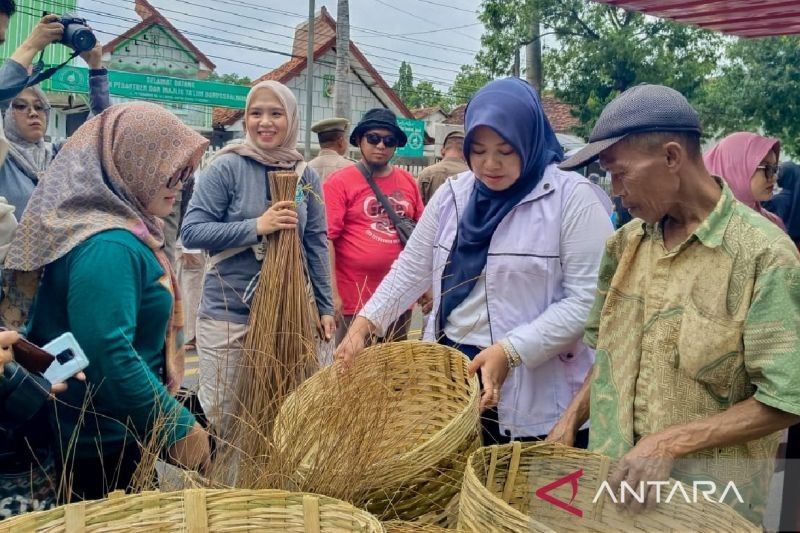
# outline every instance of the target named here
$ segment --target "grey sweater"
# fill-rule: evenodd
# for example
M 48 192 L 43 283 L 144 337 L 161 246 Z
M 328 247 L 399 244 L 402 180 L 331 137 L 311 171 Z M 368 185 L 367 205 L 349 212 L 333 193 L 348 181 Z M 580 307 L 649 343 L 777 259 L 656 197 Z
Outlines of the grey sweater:
M 193 194 L 181 228 L 181 240 L 184 247 L 207 250 L 212 256 L 230 248 L 256 245 L 259 240 L 256 231 L 256 220 L 271 204 L 266 173 L 273 169 L 251 159 L 230 153 L 218 157 L 203 171 L 197 175 Z M 327 224 L 319 177 L 313 169 L 307 167 L 298 186 L 298 232 L 301 239 L 307 269 L 320 315 L 333 315 L 330 269 L 327 241 Z M 199 313 L 201 317 L 244 324 L 248 322 L 251 301 L 262 265 L 252 250 L 248 249 L 223 261 L 206 273 Z M 279 263 L 275 268 L 283 268 Z
M 11 159 L 7 158 L 0 168 L 0 196 L 4 196 L 15 209 L 15 218 L 20 220 L 37 183 L 23 172 Z M 90 91 L 90 107 L 92 115 L 97 115 L 110 106 L 109 86 L 107 75 L 98 75 L 89 77 Z M 0 68 L 0 87 L 19 87 L 21 93 L 29 74 L 24 67 L 12 59 L 7 59 Z M 0 102 L 0 107 L 6 109 L 10 100 L 17 95 L 5 92 L 8 99 Z M 54 145 L 53 150 L 54 157 L 63 143 Z

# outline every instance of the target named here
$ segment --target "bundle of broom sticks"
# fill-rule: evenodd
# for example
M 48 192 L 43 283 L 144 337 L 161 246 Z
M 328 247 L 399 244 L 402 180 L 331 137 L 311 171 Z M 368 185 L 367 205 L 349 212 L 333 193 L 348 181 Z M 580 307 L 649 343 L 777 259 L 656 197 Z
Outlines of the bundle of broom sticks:
M 280 230 L 265 237 L 266 248 L 259 281 L 251 307 L 250 328 L 245 341 L 238 383 L 237 401 L 238 413 L 232 435 L 240 457 L 237 485 L 242 488 L 264 488 L 264 470 L 269 462 L 273 422 L 285 398 L 318 369 L 314 332 L 317 320 L 307 286 L 308 282 L 299 236 L 295 230 Z M 268 181 L 273 202 L 295 200 L 299 177 L 292 171 L 268 172 Z

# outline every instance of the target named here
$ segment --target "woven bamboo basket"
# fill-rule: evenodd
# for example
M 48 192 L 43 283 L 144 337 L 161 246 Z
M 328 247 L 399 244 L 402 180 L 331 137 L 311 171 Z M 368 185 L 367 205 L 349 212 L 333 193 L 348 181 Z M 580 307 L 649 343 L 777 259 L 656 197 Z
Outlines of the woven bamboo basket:
M 457 350 L 434 343 L 416 341 L 377 344 L 364 351 L 356 360 L 355 368 L 342 377 L 335 366 L 324 369 L 308 380 L 285 401 L 275 426 L 275 442 L 279 445 L 312 426 L 320 439 L 335 430 L 326 419 L 310 420 L 302 415 L 316 410 L 310 407 L 325 395 L 320 391 L 334 386 L 335 380 L 349 379 L 346 396 L 353 398 L 378 388 L 386 393 L 380 402 L 387 402 L 378 408 L 368 403 L 349 402 L 344 397 L 337 407 L 346 412 L 353 412 L 353 424 L 374 423 L 377 427 L 348 427 L 347 431 L 373 441 L 371 453 L 379 458 L 356 476 L 348 472 L 354 483 L 364 485 L 360 496 L 349 501 L 385 520 L 426 521 L 430 523 L 446 524 L 457 498 L 469 454 L 479 447 L 478 378 L 468 376 L 468 359 Z M 299 481 L 307 478 L 307 471 L 321 460 L 315 456 L 315 444 L 294 473 Z M 386 421 L 368 422 L 370 418 L 357 411 L 372 411 L 386 412 Z M 324 487 L 301 483 L 302 490 L 326 494 Z
M 391 521 L 383 523 L 386 533 L 445 533 L 453 530 L 430 524 L 423 524 L 411 522 L 397 521 Z
M 459 527 L 467 531 L 540 532 L 617 532 L 626 531 L 638 533 L 656 531 L 685 532 L 758 532 L 762 531 L 726 504 L 701 500 L 692 504 L 679 497 L 638 515 L 631 515 L 620 511 L 607 495 L 592 503 L 611 466 L 611 461 L 607 456 L 549 443 L 515 443 L 481 448 L 470 456 L 462 488 L 459 512 Z M 548 492 L 552 497 L 582 511 L 583 516 L 579 517 L 537 496 L 535 491 L 578 471 L 582 471 L 574 497 L 571 483 L 567 482 Z
M 274 490 L 216 490 L 190 489 L 183 491 L 162 493 L 157 491 L 126 495 L 122 492 L 110 494 L 107 499 L 69 504 L 51 510 L 25 514 L 0 522 L 0 532 L 24 533 L 29 532 L 68 533 L 157 532 L 162 533 L 177 532 L 194 533 L 238 531 L 291 532 L 301 533 L 354 532 L 379 533 L 385 530 L 375 517 L 344 502 L 323 496 Z

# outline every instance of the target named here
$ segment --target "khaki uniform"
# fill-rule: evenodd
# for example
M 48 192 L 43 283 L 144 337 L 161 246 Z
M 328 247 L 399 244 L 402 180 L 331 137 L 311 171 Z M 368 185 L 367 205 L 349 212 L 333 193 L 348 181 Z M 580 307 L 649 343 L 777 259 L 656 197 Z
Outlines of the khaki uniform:
M 332 173 L 340 169 L 345 168 L 355 163 L 354 161 L 349 159 L 330 149 L 325 148 L 321 148 L 317 157 L 308 162 L 308 165 L 317 172 L 320 177 L 322 183 L 324 183 L 328 176 Z M 343 118 L 331 117 L 320 121 L 311 126 L 311 131 L 319 135 L 327 133 L 337 132 L 345 134 L 349 126 L 349 121 Z
M 468 166 L 464 160 L 454 157 L 448 157 L 439 162 L 424 169 L 419 175 L 417 179 L 420 190 L 424 203 L 427 205 L 436 190 L 445 182 L 447 178 L 468 170 Z
M 316 171 L 320 177 L 323 183 L 330 174 L 337 170 L 348 167 L 354 164 L 354 161 L 340 155 L 333 150 L 327 149 L 321 149 L 318 156 L 308 162 L 308 165 Z

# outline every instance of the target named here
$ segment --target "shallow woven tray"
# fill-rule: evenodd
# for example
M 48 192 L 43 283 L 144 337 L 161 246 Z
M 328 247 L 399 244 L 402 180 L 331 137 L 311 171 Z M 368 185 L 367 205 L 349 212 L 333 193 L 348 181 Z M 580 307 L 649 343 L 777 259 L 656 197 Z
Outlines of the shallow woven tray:
M 381 459 L 369 467 L 357 481 L 364 485 L 363 497 L 351 502 L 386 520 L 415 520 L 421 517 L 427 522 L 446 523 L 448 506 L 460 489 L 467 458 L 479 445 L 479 420 L 478 411 L 479 389 L 477 378 L 468 376 L 468 359 L 457 350 L 434 343 L 415 341 L 378 344 L 367 349 L 357 358 L 355 367 L 348 375 L 350 382 L 346 396 L 358 396 L 360 391 L 380 387 L 385 393 L 391 409 L 381 408 L 387 415 L 379 430 L 364 428 L 347 429 L 374 439 Z M 312 427 L 320 437 L 335 432 L 323 415 L 309 421 L 307 413 L 320 411 L 308 408 L 322 397 L 321 390 L 328 390 L 338 378 L 336 366 L 324 369 L 308 380 L 285 401 L 275 427 L 275 441 L 280 445 Z M 344 412 L 376 409 L 371 405 L 342 398 L 336 406 Z M 316 446 L 312 445 L 295 475 L 303 479 L 305 467 L 320 460 L 314 456 Z M 302 484 L 303 490 L 325 493 L 324 487 Z M 353 420 L 370 419 L 355 413 Z
M 272 490 L 214 490 L 191 489 L 183 491 L 162 493 L 156 491 L 137 494 L 112 493 L 107 499 L 70 504 L 47 511 L 25 514 L 0 522 L 0 532 L 22 533 L 31 531 L 76 533 L 147 532 L 179 532 L 194 533 L 240 531 L 315 533 L 353 532 L 376 533 L 384 532 L 383 527 L 375 517 L 344 502 L 323 496 Z
M 612 532 L 627 531 L 639 533 L 657 531 L 687 532 L 691 531 L 745 533 L 762 531 L 726 504 L 704 501 L 689 504 L 679 497 L 636 516 L 620 513 L 608 496 L 592 502 L 599 487 L 606 478 L 612 463 L 608 457 L 587 451 L 549 443 L 516 443 L 481 448 L 470 456 L 461 493 L 458 526 L 466 531 L 541 532 Z M 583 511 L 582 519 L 536 496 L 536 490 L 579 470 L 583 470 L 572 506 Z M 548 493 L 564 503 L 572 500 L 572 486 L 566 483 Z

